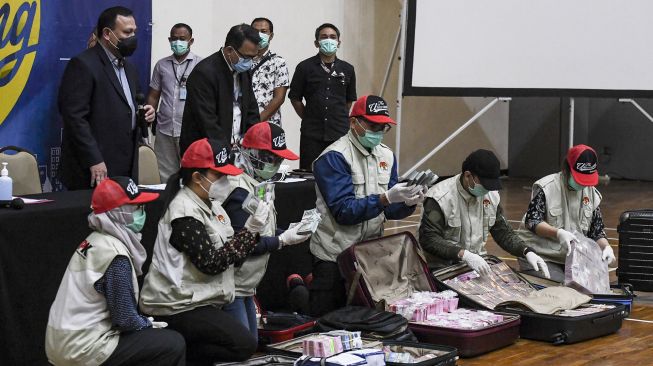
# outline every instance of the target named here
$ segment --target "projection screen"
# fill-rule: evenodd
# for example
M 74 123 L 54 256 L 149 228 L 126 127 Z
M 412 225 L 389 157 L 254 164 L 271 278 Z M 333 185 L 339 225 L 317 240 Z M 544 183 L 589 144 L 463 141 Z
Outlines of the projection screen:
M 653 0 L 408 0 L 408 8 L 404 84 L 404 95 L 483 96 L 576 96 L 613 97 L 653 97 Z

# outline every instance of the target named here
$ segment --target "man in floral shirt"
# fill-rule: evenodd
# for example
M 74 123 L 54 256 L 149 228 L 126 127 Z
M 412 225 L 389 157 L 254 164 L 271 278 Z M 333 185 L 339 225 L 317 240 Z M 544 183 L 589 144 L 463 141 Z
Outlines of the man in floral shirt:
M 268 121 L 281 126 L 281 117 L 280 108 L 284 101 L 289 84 L 289 75 L 287 65 L 285 59 L 269 50 L 269 43 L 272 39 L 274 35 L 273 30 L 273 24 L 268 18 L 257 18 L 252 21 L 251 26 L 257 30 L 261 38 L 258 55 L 254 58 L 254 62 L 252 84 L 259 108 L 261 121 Z

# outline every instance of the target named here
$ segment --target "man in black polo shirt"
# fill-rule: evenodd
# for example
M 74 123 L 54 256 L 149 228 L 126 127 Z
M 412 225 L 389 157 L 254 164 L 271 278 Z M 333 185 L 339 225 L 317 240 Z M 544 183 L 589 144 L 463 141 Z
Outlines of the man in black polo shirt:
M 337 58 L 336 53 L 340 43 L 340 32 L 334 24 L 324 23 L 315 30 L 315 47 L 319 49 L 318 54 L 303 61 L 297 65 L 290 87 L 289 98 L 296 112 L 302 120 L 300 146 L 300 168 L 312 171 L 312 163 L 326 147 L 347 133 L 349 128 L 348 113 L 352 102 L 356 100 L 356 84 L 354 68 L 351 64 Z

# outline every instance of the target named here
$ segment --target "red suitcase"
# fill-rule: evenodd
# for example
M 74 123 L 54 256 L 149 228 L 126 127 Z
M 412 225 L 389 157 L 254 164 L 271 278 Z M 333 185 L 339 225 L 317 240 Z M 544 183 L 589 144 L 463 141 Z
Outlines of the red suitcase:
M 373 307 L 385 310 L 388 301 L 408 296 L 412 291 L 436 291 L 436 286 L 416 240 L 408 231 L 397 234 L 383 237 L 352 245 L 338 256 L 337 261 L 342 275 L 345 279 L 348 291 L 348 302 L 353 305 Z M 500 313 L 505 317 L 503 322 L 477 330 L 464 330 L 409 323 L 409 327 L 421 342 L 456 347 L 461 357 L 472 357 L 510 345 L 519 338 L 520 316 L 512 314 Z

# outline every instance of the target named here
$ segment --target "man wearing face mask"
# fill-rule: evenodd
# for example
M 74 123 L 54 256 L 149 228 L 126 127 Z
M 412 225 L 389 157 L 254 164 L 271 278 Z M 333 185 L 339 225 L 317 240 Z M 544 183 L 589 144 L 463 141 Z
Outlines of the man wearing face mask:
M 172 28 L 168 40 L 173 54 L 162 59 L 157 62 L 152 73 L 147 101 L 148 104 L 158 109 L 157 118 L 157 135 L 154 148 L 157 158 L 161 181 L 166 182 L 168 178 L 178 170 L 180 162 L 179 139 L 181 131 L 182 121 L 187 93 L 186 84 L 189 76 L 197 63 L 203 58 L 195 54 L 190 49 L 194 41 L 191 27 L 183 23 L 177 23 Z
M 252 87 L 250 71 L 253 64 L 253 58 L 258 55 L 258 49 L 261 39 L 258 32 L 248 24 L 240 24 L 231 28 L 227 35 L 224 46 L 217 52 L 199 62 L 189 77 L 187 83 L 187 98 L 183 116 L 180 139 L 180 151 L 182 155 L 186 149 L 192 142 L 206 137 L 212 139 L 221 140 L 235 147 L 249 127 L 260 121 L 258 105 Z
M 137 29 L 132 10 L 118 6 L 104 10 L 98 18 L 96 32 L 98 40 L 95 46 L 72 58 L 67 64 L 59 90 L 58 105 L 63 121 L 62 154 L 59 178 L 69 190 L 86 189 L 93 187 L 108 176 L 130 176 L 137 182 L 138 168 L 138 159 L 137 148 L 142 135 L 136 119 L 136 110 L 138 106 L 134 98 L 140 91 L 136 68 L 125 59 L 135 52 L 137 44 L 136 33 Z M 145 105 L 145 120 L 152 123 L 156 115 L 153 106 Z
M 392 151 L 380 141 L 395 123 L 390 117 L 385 99 L 369 94 L 358 99 L 351 110 L 349 132 L 328 147 L 313 163 L 317 197 L 316 206 L 323 218 L 310 241 L 310 250 L 315 258 L 313 269 L 313 280 L 309 287 L 311 315 L 320 316 L 345 305 L 345 286 L 336 263 L 337 256 L 353 244 L 383 235 L 383 225 L 386 219 L 395 220 L 405 218 L 413 213 L 417 205 L 424 200 L 423 186 L 408 186 L 404 183 L 398 183 L 396 160 Z
M 461 173 L 455 176 L 438 183 L 427 192 L 419 233 L 419 241 L 425 253 L 430 268 L 436 269 L 454 264 L 462 260 L 470 267 L 482 276 L 490 274 L 490 267 L 481 255 L 486 254 L 485 245 L 490 233 L 499 246 L 511 254 L 526 260 L 545 277 L 549 278 L 548 268 L 542 259 L 519 238 L 503 215 L 498 190 L 502 189 L 500 181 L 500 163 L 494 153 L 488 150 L 479 149 L 470 154 L 463 163 Z
M 258 103 L 261 120 L 271 122 L 281 126 L 281 113 L 280 108 L 284 101 L 289 84 L 289 75 L 286 60 L 269 49 L 269 45 L 274 36 L 274 27 L 272 21 L 266 18 L 257 18 L 253 20 L 251 25 L 258 31 L 261 38 L 258 55 L 254 59 L 254 65 L 252 69 L 252 83 L 255 95 Z
M 595 241 L 602 250 L 604 262 L 606 266 L 615 261 L 615 255 L 606 237 L 601 211 L 599 206 L 602 199 L 600 192 L 594 187 L 598 184 L 597 155 L 591 147 L 584 145 L 576 145 L 569 150 L 559 173 L 555 173 L 542 178 L 533 184 L 531 201 L 520 228 L 519 235 L 539 254 L 545 259 L 551 271 L 551 279 L 557 282 L 564 282 L 565 259 L 571 242 L 578 240 L 573 232 L 578 232 Z M 526 273 L 539 276 L 529 263 L 520 260 L 520 269 Z
M 315 47 L 319 49 L 318 54 L 303 61 L 297 65 L 290 87 L 289 98 L 296 112 L 302 120 L 301 127 L 300 154 L 300 168 L 311 171 L 313 161 L 319 156 L 324 149 L 347 133 L 349 125 L 347 116 L 352 102 L 356 100 L 356 80 L 354 66 L 336 57 L 337 50 L 340 46 L 340 32 L 334 24 L 324 23 L 315 30 Z

